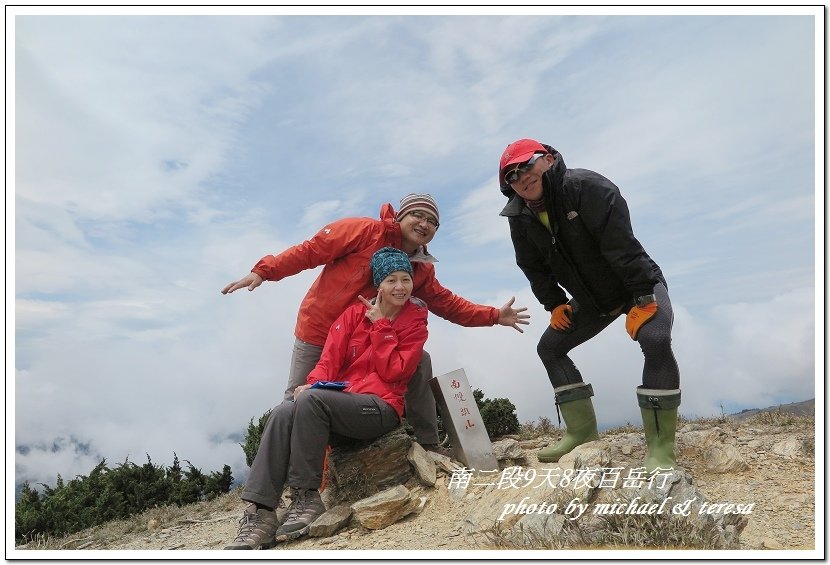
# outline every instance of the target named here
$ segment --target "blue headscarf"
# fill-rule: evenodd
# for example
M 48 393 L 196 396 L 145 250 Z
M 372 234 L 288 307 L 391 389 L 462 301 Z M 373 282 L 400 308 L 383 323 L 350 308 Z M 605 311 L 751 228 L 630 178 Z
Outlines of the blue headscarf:
M 398 271 L 404 271 L 413 276 L 413 268 L 406 253 L 400 250 L 390 247 L 384 247 L 373 254 L 370 262 L 373 278 L 373 284 L 377 288 L 386 277 L 393 272 Z

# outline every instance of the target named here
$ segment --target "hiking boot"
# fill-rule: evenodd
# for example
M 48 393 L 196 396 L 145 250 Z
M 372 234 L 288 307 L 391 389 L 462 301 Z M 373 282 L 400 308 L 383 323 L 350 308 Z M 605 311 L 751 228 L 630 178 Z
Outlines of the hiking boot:
M 420 444 L 422 448 L 426 451 L 430 451 L 449 458 L 452 459 L 454 458 L 454 453 L 452 449 L 445 447 L 437 443 L 432 444 Z
M 255 504 L 251 503 L 245 509 L 242 517 L 239 521 L 240 524 L 238 534 L 230 546 L 225 546 L 224 550 L 245 550 L 268 549 L 275 545 L 275 532 L 278 526 L 278 518 L 274 511 L 263 508 L 257 510 Z
M 317 489 L 302 489 L 294 488 L 291 495 L 292 503 L 288 510 L 288 514 L 284 522 L 276 531 L 275 537 L 278 542 L 296 539 L 308 533 L 312 523 L 323 514 L 326 510 Z
M 281 497 L 275 510 L 276 518 L 276 526 L 279 527 L 285 520 L 288 514 L 288 507 L 285 502 Z
M 648 451 L 644 464 L 647 473 L 651 474 L 655 471 L 673 469 L 677 467 L 676 457 L 674 451 L 678 409 L 681 398 L 681 393 L 680 389 L 667 390 L 638 387 L 637 392 L 638 403 L 641 411 Z
M 571 451 L 579 445 L 598 439 L 597 421 L 591 400 L 593 393 L 591 385 L 584 383 L 577 383 L 554 388 L 557 409 L 566 423 L 566 433 L 556 444 L 544 448 L 537 452 L 537 458 L 539 462 L 558 462 L 560 458 Z

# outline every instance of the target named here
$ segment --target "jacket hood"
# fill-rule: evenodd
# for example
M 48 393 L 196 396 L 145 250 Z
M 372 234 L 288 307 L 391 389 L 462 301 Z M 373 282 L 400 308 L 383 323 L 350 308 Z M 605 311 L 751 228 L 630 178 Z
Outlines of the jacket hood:
M 379 218 L 383 222 L 385 229 L 391 240 L 390 245 L 399 249 L 401 246 L 401 233 L 400 224 L 395 220 L 396 214 L 394 209 L 390 203 L 386 203 L 381 206 Z
M 390 222 L 396 223 L 395 220 L 396 213 L 391 203 L 386 203 L 381 206 L 380 211 L 380 220 L 385 222 L 389 221 Z

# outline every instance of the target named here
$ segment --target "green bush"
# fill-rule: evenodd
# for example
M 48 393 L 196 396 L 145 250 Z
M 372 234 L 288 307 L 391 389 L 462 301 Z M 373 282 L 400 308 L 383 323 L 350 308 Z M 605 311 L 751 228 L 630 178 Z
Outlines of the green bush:
M 261 416 L 255 425 L 253 416 L 249 422 L 248 427 L 244 436 L 244 443 L 240 444 L 246 457 L 246 462 L 249 468 L 251 466 L 257 453 L 265 425 L 271 412 L 270 409 Z
M 21 494 L 15 505 L 15 537 L 18 542 L 26 542 L 39 536 L 61 536 L 116 519 L 122 519 L 154 507 L 174 504 L 179 506 L 205 500 L 229 491 L 233 479 L 230 466 L 224 464 L 223 471 L 204 474 L 187 461 L 188 469 L 183 473 L 175 452 L 173 466 L 166 468 L 153 464 L 148 454 L 146 464 L 139 466 L 127 460 L 111 470 L 103 459 L 87 476 L 79 476 L 67 482 L 59 475 L 54 488 L 41 483 L 43 491 L 39 492 L 31 487 L 28 482 L 23 484 Z
M 484 399 L 484 393 L 479 389 L 474 389 L 473 394 L 489 437 L 493 438 L 509 434 L 519 433 L 520 425 L 515 411 L 516 409 L 515 405 L 506 398 Z

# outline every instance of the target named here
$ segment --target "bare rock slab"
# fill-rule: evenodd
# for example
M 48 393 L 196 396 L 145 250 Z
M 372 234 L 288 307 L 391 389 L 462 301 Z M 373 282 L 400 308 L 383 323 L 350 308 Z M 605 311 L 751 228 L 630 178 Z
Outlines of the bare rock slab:
M 328 510 L 322 515 L 310 526 L 309 537 L 330 537 L 347 525 L 352 515 L 352 509 L 346 505 L 338 505 Z
M 578 446 L 568 453 L 561 457 L 559 462 L 560 466 L 565 466 L 577 469 L 600 468 L 608 466 L 611 460 L 610 447 L 607 443 L 601 440 L 596 440 Z
M 412 497 L 411 492 L 402 484 L 391 488 L 359 501 L 351 505 L 354 517 L 362 526 L 374 530 L 382 529 L 405 517 L 416 510 L 420 504 L 420 500 Z
M 493 453 L 498 461 L 508 460 L 525 460 L 525 455 L 524 451 L 517 440 L 509 438 L 506 438 L 492 443 Z
M 463 467 L 450 458 L 444 455 L 432 451 L 428 451 L 427 454 L 430 459 L 444 472 L 450 475 L 456 471 L 461 469 Z
M 435 485 L 437 478 L 436 462 L 428 456 L 426 450 L 421 447 L 417 442 L 413 442 L 407 454 L 407 459 L 412 465 L 418 478 L 424 485 L 431 486 Z
M 718 473 L 740 472 L 749 469 L 749 466 L 738 450 L 738 449 L 730 445 L 717 444 L 709 447 L 704 453 L 704 465 L 709 470 Z
M 702 450 L 706 449 L 721 442 L 721 437 L 725 435 L 723 431 L 718 426 L 710 429 L 692 431 L 685 433 L 679 434 L 678 443 L 684 446 L 696 448 Z
M 794 437 L 790 437 L 786 439 L 775 443 L 772 447 L 772 451 L 774 454 L 786 457 L 796 457 L 802 455 L 804 451 L 804 442 Z

